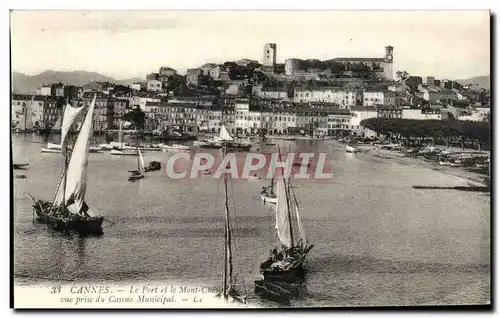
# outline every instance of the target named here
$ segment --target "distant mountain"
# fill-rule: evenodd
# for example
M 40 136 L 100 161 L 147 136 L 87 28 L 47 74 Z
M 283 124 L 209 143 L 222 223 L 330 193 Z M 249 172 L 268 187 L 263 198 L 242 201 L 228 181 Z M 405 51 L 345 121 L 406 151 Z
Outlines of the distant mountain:
M 80 86 L 87 84 L 92 81 L 111 82 L 123 85 L 129 85 L 134 82 L 143 80 L 139 78 L 135 78 L 122 80 L 116 80 L 110 77 L 100 74 L 96 72 L 78 71 L 65 72 L 59 71 L 53 71 L 49 70 L 33 76 L 29 76 L 18 72 L 13 72 L 12 83 L 12 89 L 14 93 L 27 94 L 35 93 L 38 88 L 46 84 L 59 83 Z
M 457 80 L 455 81 L 463 85 L 468 84 L 473 84 L 477 85 L 482 88 L 489 89 L 490 89 L 491 80 L 489 75 L 485 76 L 478 76 L 467 79 L 459 80 Z

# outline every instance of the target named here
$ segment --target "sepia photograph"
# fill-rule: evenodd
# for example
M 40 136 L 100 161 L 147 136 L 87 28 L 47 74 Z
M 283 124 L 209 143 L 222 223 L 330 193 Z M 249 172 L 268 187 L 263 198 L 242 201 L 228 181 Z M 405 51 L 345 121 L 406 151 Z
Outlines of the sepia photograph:
M 10 10 L 10 200 L 13 309 L 69 309 L 332 308 L 437 308 L 451 306 L 491 309 L 491 163 L 492 158 L 491 95 L 491 12 L 487 10 L 452 11 L 230 10 Z

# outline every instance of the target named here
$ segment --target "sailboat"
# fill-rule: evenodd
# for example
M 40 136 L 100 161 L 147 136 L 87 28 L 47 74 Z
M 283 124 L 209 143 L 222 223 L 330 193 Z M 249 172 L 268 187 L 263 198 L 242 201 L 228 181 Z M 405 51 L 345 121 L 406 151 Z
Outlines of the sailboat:
M 126 149 L 124 146 L 123 142 L 123 138 L 122 121 L 120 121 L 119 134 L 119 145 L 118 149 L 114 147 L 111 150 L 111 155 L 124 155 L 137 156 L 137 151 L 136 153 L 135 149 Z
M 262 187 L 262 190 L 260 194 L 261 198 L 264 203 L 268 203 L 275 204 L 277 203 L 277 197 L 273 190 L 274 184 L 274 178 L 271 178 L 271 181 L 269 186 L 267 187 Z
M 87 185 L 87 174 L 89 147 L 92 134 L 92 123 L 96 97 L 93 98 L 83 123 L 80 128 L 77 139 L 71 152 L 68 146 L 69 142 L 66 140 L 67 134 L 77 116 L 71 116 L 72 111 L 65 112 L 63 120 L 61 140 L 65 147 L 64 156 L 64 169 L 57 188 L 53 201 L 37 200 L 32 196 L 28 195 L 33 201 L 33 209 L 39 221 L 58 231 L 75 231 L 81 234 L 102 234 L 102 227 L 103 217 L 94 215 L 85 201 L 85 196 Z
M 54 126 L 58 125 L 58 122 L 61 121 L 60 127 L 61 131 L 61 144 L 56 144 L 48 142 L 46 148 L 42 147 L 41 152 L 46 153 L 61 153 L 66 136 L 69 132 L 70 128 L 76 120 L 78 116 L 83 110 L 84 106 L 74 107 L 68 102 L 65 106 L 63 115 L 62 120 L 60 117 Z
M 128 181 L 134 181 L 145 178 L 144 177 L 144 160 L 141 152 L 138 146 L 137 149 L 137 170 L 129 170 L 129 171 L 131 174 L 128 179 Z
M 23 107 L 22 118 L 21 120 L 14 123 L 13 124 L 13 128 L 14 128 L 16 132 L 32 132 L 33 130 L 32 109 L 32 105 L 34 101 L 35 96 L 34 94 L 31 100 L 32 101 L 27 101 L 25 106 Z M 19 112 L 18 115 L 20 114 Z
M 279 252 L 277 248 L 272 249 L 267 260 L 260 265 L 260 272 L 264 281 L 280 281 L 295 282 L 303 278 L 304 274 L 303 264 L 309 251 L 313 248 L 313 245 L 308 245 L 303 227 L 301 222 L 298 203 L 291 184 L 290 178 L 287 178 L 283 173 L 282 177 L 277 180 L 276 191 L 277 200 L 276 205 L 276 227 L 277 235 L 282 245 Z M 296 240 L 293 223 L 292 210 L 295 210 L 295 222 L 297 226 L 300 238 L 298 242 Z
M 236 302 L 242 304 L 246 303 L 245 297 L 240 295 L 236 290 L 234 285 L 233 276 L 232 246 L 232 236 L 229 216 L 230 218 L 229 209 L 228 191 L 227 178 L 227 174 L 224 174 L 224 190 L 225 194 L 224 209 L 225 213 L 224 236 L 224 257 L 223 274 L 222 291 L 216 297 L 223 298 L 225 302 Z M 227 151 L 227 141 L 232 141 L 233 139 L 227 131 L 224 125 L 221 128 L 219 136 L 219 140 L 224 143 L 223 154 L 223 158 L 225 158 Z

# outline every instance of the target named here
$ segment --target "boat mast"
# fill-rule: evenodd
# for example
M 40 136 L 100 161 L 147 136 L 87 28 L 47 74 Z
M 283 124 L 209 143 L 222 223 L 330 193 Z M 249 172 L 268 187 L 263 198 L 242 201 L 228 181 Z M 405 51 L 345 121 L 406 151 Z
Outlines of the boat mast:
M 285 185 L 284 189 L 286 194 L 287 214 L 289 224 L 289 228 L 291 241 L 291 247 L 294 247 L 293 230 L 291 215 L 290 210 L 290 205 L 289 198 L 290 200 L 289 189 L 290 191 L 289 186 L 290 183 L 285 181 L 285 179 L 284 170 L 282 166 L 281 168 L 283 176 L 283 181 Z M 279 156 L 280 162 L 281 160 L 281 154 L 278 146 Z
M 231 235 L 229 220 L 228 193 L 227 184 L 227 175 L 225 172 L 224 177 L 225 201 L 225 236 L 224 259 L 224 268 L 223 291 L 224 299 L 228 300 L 228 295 L 231 289 L 232 285 L 232 274 L 233 270 L 232 263 Z M 223 161 L 226 156 L 227 150 L 227 140 L 224 140 Z M 222 106 L 221 113 L 221 121 L 223 124 L 223 108 Z
M 140 173 L 141 170 L 140 168 L 139 155 L 139 148 L 137 145 L 137 157 L 136 155 L 137 161 L 137 169 Z
M 69 152 L 69 148 L 68 146 L 71 136 L 70 132 L 71 132 L 70 126 L 68 130 L 66 138 L 65 138 L 67 141 L 62 140 L 63 144 L 61 150 L 62 148 L 64 159 L 64 169 L 63 190 L 63 198 L 62 202 L 63 212 L 65 211 L 66 207 L 66 200 L 65 196 L 67 179 L 68 156 Z M 68 107 L 69 100 L 68 100 L 65 105 L 63 111 L 63 117 L 66 107 Z

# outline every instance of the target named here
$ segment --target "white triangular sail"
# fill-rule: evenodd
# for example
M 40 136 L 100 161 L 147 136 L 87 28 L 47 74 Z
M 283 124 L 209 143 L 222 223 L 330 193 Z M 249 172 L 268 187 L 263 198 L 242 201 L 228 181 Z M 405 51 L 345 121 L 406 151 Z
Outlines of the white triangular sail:
M 95 96 L 91 103 L 80 131 L 74 147 L 71 156 L 66 172 L 66 185 L 65 190 L 62 185 L 58 190 L 54 204 L 57 206 L 72 200 L 75 206 L 74 210 L 69 212 L 76 211 L 80 214 L 84 205 L 85 205 L 84 200 L 87 184 L 87 175 L 88 157 L 92 132 L 93 115 L 95 104 Z
M 143 172 L 144 170 L 144 166 L 145 166 L 143 157 L 141 152 L 139 148 L 138 147 L 139 161 L 139 171 Z
M 73 124 L 77 118 L 78 114 L 83 110 L 84 106 L 79 107 L 75 107 L 71 106 L 72 105 L 68 103 L 65 108 L 62 122 L 61 131 L 61 147 L 65 146 L 64 145 L 65 140 L 70 129 Z
M 31 100 L 31 101 L 26 103 L 25 114 L 26 119 L 25 120 L 25 130 L 32 130 L 33 128 L 32 112 L 32 108 L 34 101 L 35 96 L 34 94 Z
M 223 141 L 232 141 L 233 139 L 227 130 L 225 126 L 226 125 L 222 125 L 219 135 L 218 140 Z
M 282 244 L 289 248 L 291 247 L 291 238 L 289 218 L 288 213 L 289 213 L 288 206 L 288 200 L 286 191 L 285 186 L 285 182 L 283 178 L 280 178 L 277 183 L 276 188 L 277 203 L 276 204 L 276 228 L 278 237 Z
M 307 242 L 305 233 L 301 220 L 299 210 L 298 203 L 292 189 L 290 188 L 290 192 L 291 192 L 293 196 L 294 208 L 296 213 L 297 227 L 298 225 L 299 234 L 304 245 L 305 247 L 307 244 Z
M 59 117 L 55 123 L 52 128 L 52 130 L 60 130 L 62 125 L 62 117 Z

